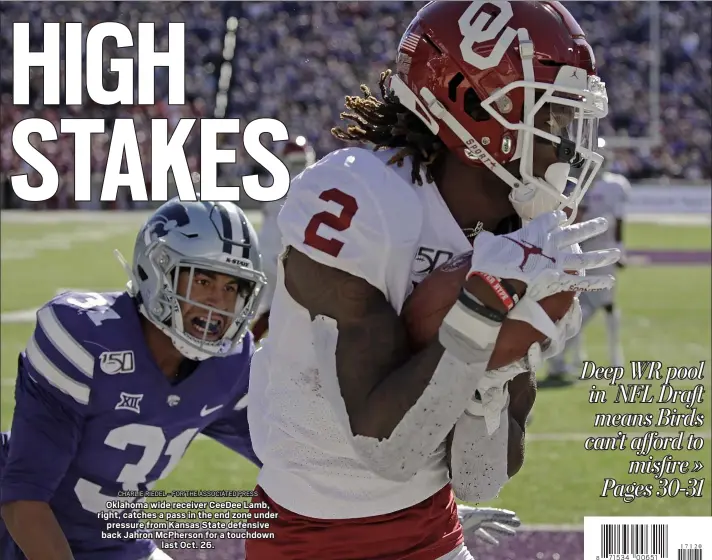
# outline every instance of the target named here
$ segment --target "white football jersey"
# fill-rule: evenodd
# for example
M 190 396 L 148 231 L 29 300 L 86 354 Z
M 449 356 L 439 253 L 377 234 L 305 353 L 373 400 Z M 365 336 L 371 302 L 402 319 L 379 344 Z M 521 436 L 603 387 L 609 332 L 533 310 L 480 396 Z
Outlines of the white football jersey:
M 615 234 L 615 221 L 624 218 L 625 206 L 628 200 L 631 187 L 629 181 L 622 175 L 609 172 L 604 172 L 600 178 L 596 180 L 586 193 L 581 204 L 585 209 L 583 213 L 583 219 L 592 219 L 598 217 L 605 217 L 609 223 L 609 227 L 606 232 L 581 244 L 583 251 L 590 251 L 616 247 Z
M 264 465 L 258 476 L 258 483 L 279 505 L 302 515 L 318 518 L 356 518 L 383 514 L 404 509 L 433 495 L 449 482 L 444 443 L 432 456 L 424 468 L 409 482 L 391 482 L 369 471 L 355 453 L 323 386 L 334 380 L 323 380 L 328 368 L 319 368 L 310 314 L 292 299 L 284 286 L 284 274 L 280 260 L 277 285 L 271 311 L 269 335 L 253 359 L 249 395 L 249 423 L 255 451 Z M 277 219 L 284 246 L 292 246 L 318 262 L 363 278 L 383 293 L 398 313 L 414 285 L 453 256 L 471 250 L 471 245 L 450 213 L 434 184 L 412 185 L 410 161 L 401 168 L 385 164 L 394 152 L 349 148 L 333 152 L 302 173 L 292 184 L 289 195 Z

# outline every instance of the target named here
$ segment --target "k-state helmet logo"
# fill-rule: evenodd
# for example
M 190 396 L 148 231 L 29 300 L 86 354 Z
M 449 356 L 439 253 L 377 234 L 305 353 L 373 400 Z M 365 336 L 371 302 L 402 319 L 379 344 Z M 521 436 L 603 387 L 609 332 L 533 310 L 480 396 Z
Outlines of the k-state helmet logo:
M 171 230 L 187 225 L 190 221 L 186 208 L 181 203 L 175 203 L 167 205 L 159 210 L 152 216 L 147 224 L 147 228 L 158 237 L 163 237 L 168 234 Z

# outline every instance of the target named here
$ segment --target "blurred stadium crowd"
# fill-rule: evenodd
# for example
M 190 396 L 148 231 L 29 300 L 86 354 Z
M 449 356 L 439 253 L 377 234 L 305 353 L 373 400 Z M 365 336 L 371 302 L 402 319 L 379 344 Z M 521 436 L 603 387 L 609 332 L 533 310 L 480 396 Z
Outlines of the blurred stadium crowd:
M 187 104 L 181 108 L 167 105 L 167 71 L 160 69 L 156 72 L 157 105 L 150 107 L 94 106 L 88 99 L 82 107 L 43 107 L 41 69 L 32 69 L 31 107 L 12 106 L 12 64 L 0 64 L 0 188 L 3 208 L 21 205 L 14 197 L 7 177 L 29 171 L 11 147 L 13 125 L 24 118 L 39 117 L 55 122 L 62 117 L 105 118 L 107 134 L 94 137 L 92 164 L 99 187 L 107 155 L 113 119 L 133 116 L 138 133 L 146 179 L 150 186 L 150 118 L 163 117 L 175 123 L 182 117 L 213 117 L 227 21 L 231 16 L 239 19 L 226 116 L 243 119 L 243 123 L 262 117 L 279 118 L 291 133 L 307 136 L 320 156 L 339 146 L 328 131 L 338 120 L 345 95 L 358 95 L 361 82 L 375 87 L 380 71 L 392 65 L 395 48 L 406 23 L 424 2 L 383 2 L 6 2 L 0 3 L 0 60 L 12 60 L 12 22 L 29 21 L 33 48 L 41 49 L 43 21 L 82 22 L 87 26 L 103 21 L 122 21 L 134 30 L 138 21 L 156 23 L 157 49 L 167 49 L 168 22 L 186 22 L 186 72 Z M 712 114 L 712 4 L 700 1 L 660 1 L 660 103 L 662 144 L 657 148 L 617 150 L 612 168 L 635 180 L 661 178 L 697 180 L 711 178 Z M 650 65 L 654 63 L 650 42 L 650 2 L 617 1 L 613 2 L 564 2 L 587 33 L 609 92 L 611 113 L 601 124 L 599 136 L 652 136 L 650 128 Z M 43 144 L 42 149 L 61 171 L 60 192 L 48 207 L 72 207 L 74 148 L 71 136 Z M 237 165 L 222 165 L 221 173 L 226 181 L 253 172 L 251 160 L 239 148 Z M 196 125 L 186 146 L 191 171 L 199 169 L 199 129 Z M 113 49 L 108 41 L 107 53 L 130 57 L 135 49 Z M 109 90 L 114 76 L 105 70 L 104 83 Z M 226 146 L 240 146 L 240 139 L 231 138 Z

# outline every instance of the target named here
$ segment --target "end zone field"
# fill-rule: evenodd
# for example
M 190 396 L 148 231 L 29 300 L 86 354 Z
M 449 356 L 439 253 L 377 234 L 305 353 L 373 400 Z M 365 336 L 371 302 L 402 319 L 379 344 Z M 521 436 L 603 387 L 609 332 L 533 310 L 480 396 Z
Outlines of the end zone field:
M 628 504 L 617 498 L 598 498 L 604 477 L 613 477 L 622 482 L 631 482 L 626 465 L 633 457 L 632 452 L 596 452 L 583 450 L 583 440 L 593 433 L 592 421 L 595 411 L 625 412 L 605 405 L 588 405 L 588 382 L 568 388 L 540 390 L 529 431 L 525 466 L 491 505 L 515 510 L 529 529 L 495 549 L 469 541 L 475 551 L 487 558 L 558 558 L 569 560 L 582 559 L 583 539 L 580 529 L 585 515 L 711 515 L 711 485 L 708 481 L 700 498 L 637 499 Z M 665 366 L 691 366 L 705 360 L 705 395 L 699 408 L 706 416 L 705 427 L 693 431 L 706 439 L 701 451 L 673 453 L 676 458 L 703 461 L 706 467 L 696 476 L 707 477 L 712 464 L 709 437 L 711 332 L 710 225 L 664 225 L 652 223 L 634 223 L 626 226 L 631 265 L 620 274 L 618 286 L 626 360 L 661 360 Z M 122 289 L 127 279 L 112 253 L 116 247 L 130 260 L 135 233 L 145 215 L 122 214 L 4 213 L 0 216 L 2 273 L 1 291 L 2 321 L 0 328 L 2 352 L 0 429 L 9 430 L 14 403 L 13 390 L 17 356 L 32 333 L 35 309 L 62 288 L 97 291 Z M 251 489 L 255 483 L 256 468 L 209 439 L 196 440 L 174 472 L 159 488 Z M 596 317 L 585 333 L 587 357 L 602 365 L 606 365 L 606 342 L 602 318 Z M 220 551 L 207 555 L 211 559 L 234 558 L 242 545 L 219 540 Z M 203 558 L 197 552 L 182 551 L 173 555 L 177 560 Z M 632 405 L 632 412 L 656 412 L 658 405 Z M 617 429 L 597 429 L 595 433 L 617 433 Z M 643 483 L 653 482 L 651 476 L 637 477 Z M 645 433 L 645 429 L 629 429 L 629 433 Z M 692 388 L 690 382 L 678 388 Z

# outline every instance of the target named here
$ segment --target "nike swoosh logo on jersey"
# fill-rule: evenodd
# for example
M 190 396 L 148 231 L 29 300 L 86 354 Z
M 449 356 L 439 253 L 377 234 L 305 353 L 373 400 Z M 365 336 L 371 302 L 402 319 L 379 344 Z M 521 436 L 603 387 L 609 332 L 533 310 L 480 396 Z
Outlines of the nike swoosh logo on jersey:
M 236 404 L 234 408 L 235 411 L 241 410 L 247 407 L 248 405 L 248 394 L 245 394 Z
M 222 404 L 214 407 L 208 408 L 206 404 L 202 409 L 199 416 L 203 417 L 208 415 L 223 407 L 223 405 Z

